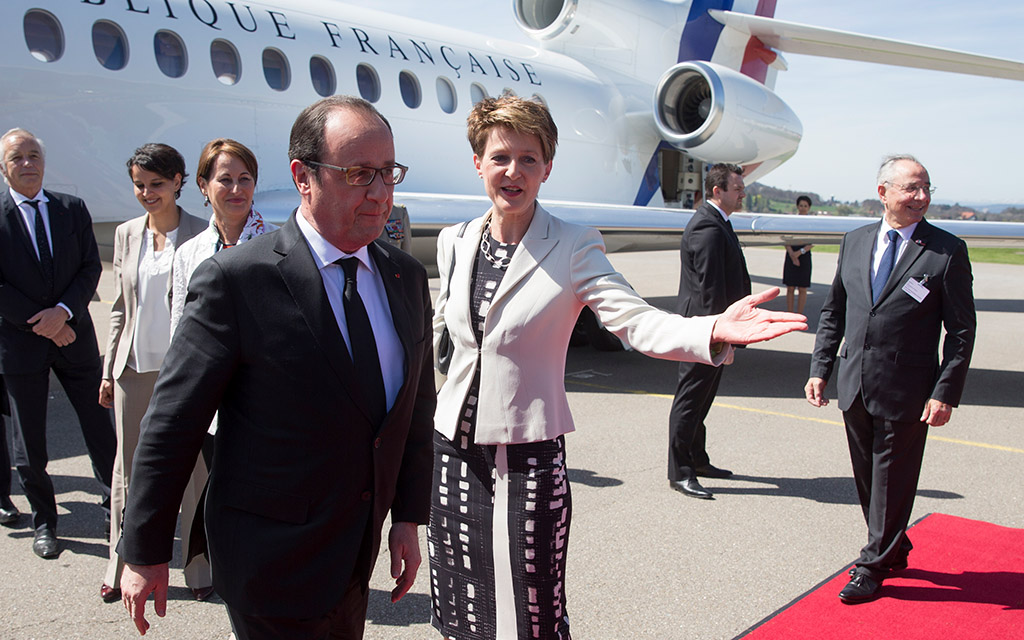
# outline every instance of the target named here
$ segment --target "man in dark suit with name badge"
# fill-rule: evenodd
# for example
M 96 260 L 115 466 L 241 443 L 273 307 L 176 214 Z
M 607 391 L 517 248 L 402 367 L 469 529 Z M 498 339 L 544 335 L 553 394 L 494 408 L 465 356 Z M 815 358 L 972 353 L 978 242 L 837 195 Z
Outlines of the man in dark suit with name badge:
M 54 488 L 47 471 L 46 418 L 50 370 L 55 373 L 76 412 L 105 506 L 109 515 L 110 485 L 117 441 L 109 412 L 95 402 L 101 377 L 101 361 L 88 305 L 96 290 L 102 268 L 88 210 L 81 198 L 42 189 L 45 161 L 43 144 L 32 134 L 22 129 L 11 129 L 0 138 L 3 176 L 10 188 L 0 191 L 0 371 L 6 384 L 14 434 L 14 461 L 32 512 L 34 534 L 33 551 L 42 558 L 55 558 L 60 554 L 56 533 L 58 516 Z
M 687 317 L 720 314 L 731 304 L 751 293 L 751 283 L 740 244 L 728 217 L 742 208 L 745 194 L 741 168 L 735 165 L 716 164 L 708 170 L 705 180 L 706 201 L 698 208 L 688 224 L 681 240 L 681 268 L 677 312 Z M 670 487 L 688 496 L 703 499 L 713 499 L 712 493 L 698 483 L 697 477 L 728 478 L 733 472 L 713 466 L 706 451 L 706 418 L 716 395 L 724 367 L 685 362 L 679 364 L 679 376 L 677 389 L 670 412 L 668 475 Z
M 215 589 L 224 599 L 237 640 L 281 638 L 362 638 L 369 578 L 380 545 L 382 524 L 390 511 L 392 524 L 389 537 L 394 602 L 408 592 L 419 565 L 418 525 L 427 523 L 432 475 L 432 425 L 435 400 L 432 366 L 431 301 L 424 267 L 409 255 L 376 241 L 391 209 L 394 187 L 407 169 L 396 162 L 390 125 L 367 101 L 336 95 L 308 106 L 293 124 L 289 152 L 291 171 L 302 202 L 281 229 L 209 258 L 192 276 L 184 313 L 156 384 L 135 457 L 119 552 L 128 564 L 121 582 L 124 603 L 142 634 L 149 626 L 144 616 L 145 600 L 153 592 L 157 615 L 164 615 L 177 508 L 214 412 L 219 411 L 214 455 L 205 504 L 205 524 Z
M 888 157 L 878 169 L 877 192 L 885 210 L 880 222 L 849 232 L 842 241 L 835 278 L 822 309 L 805 395 L 809 403 L 818 407 L 828 404 L 823 392 L 839 356 L 838 397 L 845 423 L 856 487 L 868 529 L 868 540 L 855 564 L 850 580 L 838 597 L 850 605 L 874 598 L 884 577 L 907 567 L 911 543 L 905 531 L 910 519 L 929 427 L 944 426 L 960 400 L 974 344 L 976 326 L 971 269 L 965 242 L 923 219 L 933 191 L 927 170 L 910 155 Z M 943 327 L 946 332 L 939 359 L 939 340 Z

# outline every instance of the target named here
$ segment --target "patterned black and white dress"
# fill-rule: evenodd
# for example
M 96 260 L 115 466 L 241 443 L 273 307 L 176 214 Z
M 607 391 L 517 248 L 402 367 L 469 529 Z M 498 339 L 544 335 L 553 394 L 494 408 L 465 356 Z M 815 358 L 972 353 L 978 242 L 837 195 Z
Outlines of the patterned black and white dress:
M 435 431 L 434 494 L 427 533 L 432 601 L 432 624 L 447 638 L 455 640 L 570 640 L 569 623 L 565 608 L 564 579 L 571 514 L 571 494 L 566 473 L 564 437 L 534 443 L 501 445 L 476 445 L 474 439 L 481 370 L 478 363 L 475 378 L 466 399 L 454 442 Z M 497 244 L 485 229 L 472 280 L 472 319 L 478 345 L 482 342 L 485 316 L 517 245 Z

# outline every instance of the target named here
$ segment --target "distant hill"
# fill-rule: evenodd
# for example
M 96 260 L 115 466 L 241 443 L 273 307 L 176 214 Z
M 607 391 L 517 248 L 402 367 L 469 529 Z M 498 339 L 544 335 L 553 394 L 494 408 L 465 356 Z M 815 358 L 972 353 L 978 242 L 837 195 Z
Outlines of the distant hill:
M 882 212 L 882 205 L 876 198 L 857 202 L 841 202 L 822 199 L 818 193 L 811 191 L 799 191 L 783 189 L 759 183 L 754 183 L 746 188 L 745 210 L 765 213 L 795 213 L 795 201 L 798 196 L 807 195 L 812 199 L 812 212 L 843 216 L 875 216 Z M 974 205 L 933 201 L 929 209 L 928 216 L 935 219 L 968 219 L 1024 222 L 1024 205 Z

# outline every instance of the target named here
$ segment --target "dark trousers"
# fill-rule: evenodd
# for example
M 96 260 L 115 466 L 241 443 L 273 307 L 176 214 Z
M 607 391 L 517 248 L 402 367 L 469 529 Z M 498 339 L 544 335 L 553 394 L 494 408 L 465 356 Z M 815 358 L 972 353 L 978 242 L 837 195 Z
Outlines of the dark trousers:
M 697 467 L 708 465 L 710 461 L 706 449 L 706 429 L 705 420 L 716 396 L 722 373 L 722 368 L 698 363 L 684 362 L 679 364 L 679 380 L 670 413 L 669 436 L 668 475 L 669 480 L 682 480 L 688 476 L 682 470 L 687 469 L 691 472 Z
M 46 439 L 46 421 L 49 380 L 49 368 L 35 374 L 4 374 L 10 404 L 14 437 L 14 461 L 19 473 L 22 488 L 32 508 L 34 528 L 49 527 L 55 531 L 57 523 L 57 511 L 53 484 L 46 470 L 48 459 Z M 98 404 L 98 391 L 101 374 L 99 358 L 85 366 L 69 364 L 59 353 L 51 366 L 67 395 L 78 417 L 87 450 L 91 460 L 95 477 L 99 481 L 104 507 L 109 509 L 111 477 L 116 449 L 116 437 L 109 411 Z
M 0 414 L 0 500 L 5 500 L 10 497 L 12 476 L 11 469 L 11 462 L 8 447 L 8 441 L 6 429 L 6 419 Z
M 864 573 L 877 580 L 884 577 L 890 567 L 906 557 L 912 546 L 905 532 L 911 517 L 929 426 L 921 421 L 904 422 L 888 420 L 873 416 L 865 409 L 862 398 L 858 395 L 844 415 L 854 477 L 859 499 L 868 528 L 868 543 L 864 546 L 856 563 L 858 572 Z
M 366 578 L 354 576 L 340 602 L 333 609 L 321 617 L 309 619 L 273 618 L 247 615 L 228 605 L 227 609 L 233 632 L 237 640 L 324 640 L 328 639 L 359 640 L 363 638 L 369 590 Z
M 2 376 L 0 376 L 0 501 L 6 501 L 10 497 L 12 476 L 11 469 L 11 463 L 8 446 L 8 441 L 6 427 L 6 422 L 3 416 L 9 414 L 6 390 Z

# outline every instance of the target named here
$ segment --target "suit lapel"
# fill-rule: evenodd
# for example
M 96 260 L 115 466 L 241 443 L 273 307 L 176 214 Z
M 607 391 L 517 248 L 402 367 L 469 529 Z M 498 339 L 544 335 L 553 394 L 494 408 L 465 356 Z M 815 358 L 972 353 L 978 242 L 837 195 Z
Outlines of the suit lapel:
M 33 243 L 25 227 L 25 222 L 19 208 L 6 189 L 2 193 L 6 222 L 13 236 L 19 238 L 17 242 L 26 253 L 25 260 L 31 262 L 39 278 L 43 278 L 42 268 Z
M 549 237 L 549 228 L 551 221 L 551 215 L 538 204 L 529 227 L 520 245 L 516 250 L 505 274 L 491 303 L 492 307 L 501 304 L 502 299 L 510 293 L 528 274 L 532 272 L 557 243 L 555 239 Z
M 401 279 L 402 275 L 396 263 L 392 260 L 388 249 L 375 242 L 368 245 L 368 251 L 375 264 L 384 286 L 394 326 L 402 345 L 405 363 L 410 362 L 412 357 L 412 326 L 404 286 Z
M 925 240 L 930 234 L 931 225 L 922 219 L 917 225 L 910 241 L 894 268 L 878 300 L 882 300 L 899 287 L 909 269 L 922 253 L 926 244 Z
M 872 297 L 872 275 L 873 253 L 881 223 L 881 221 L 869 227 L 867 233 L 861 234 L 860 243 L 852 243 L 849 248 L 850 254 L 849 260 L 855 271 L 854 281 L 862 283 L 862 294 L 866 300 L 869 307 L 873 306 Z
M 446 304 L 446 314 L 451 310 L 457 308 L 461 316 L 457 321 L 468 327 L 472 327 L 472 294 L 470 290 L 475 263 L 477 259 L 477 250 L 480 245 L 484 220 L 490 215 L 490 211 L 485 216 L 470 223 L 467 227 L 462 237 L 455 236 L 453 247 L 455 254 L 455 266 L 454 273 L 449 276 L 449 301 L 454 290 L 467 295 L 467 303 L 456 307 L 450 304 Z M 447 269 L 448 265 L 442 267 Z
M 60 271 L 63 265 L 67 264 L 66 260 L 67 256 L 72 255 L 69 245 L 74 234 L 74 229 L 70 214 L 65 206 L 50 193 L 43 191 L 48 199 L 47 206 L 50 229 L 51 251 L 54 266 L 55 280 L 61 281 Z
M 121 266 L 122 277 L 127 276 L 130 285 L 129 290 L 130 299 L 126 300 L 127 304 L 133 307 L 136 303 L 135 296 L 138 279 L 138 264 L 142 246 L 145 239 L 145 232 L 148 222 L 148 213 L 147 216 L 140 218 L 129 223 L 125 239 L 126 245 L 125 251 Z
M 925 240 L 930 232 L 930 225 L 923 218 L 917 226 L 911 240 L 903 251 L 890 276 L 873 306 L 877 306 L 887 299 L 892 292 L 899 288 L 904 277 L 912 265 L 922 253 L 926 244 Z M 872 242 L 870 246 L 873 247 L 877 239 L 878 227 L 877 225 L 871 238 Z M 869 300 L 871 295 L 870 280 L 870 268 L 868 278 L 868 290 Z M 869 265 L 871 259 L 869 251 Z
M 282 278 L 307 325 L 313 338 L 317 342 L 329 365 L 341 382 L 341 387 L 369 421 L 372 414 L 363 394 L 353 392 L 361 387 L 350 354 L 337 324 L 316 263 L 304 238 L 295 221 L 296 212 L 289 219 L 276 234 L 275 252 L 281 257 L 277 265 Z

